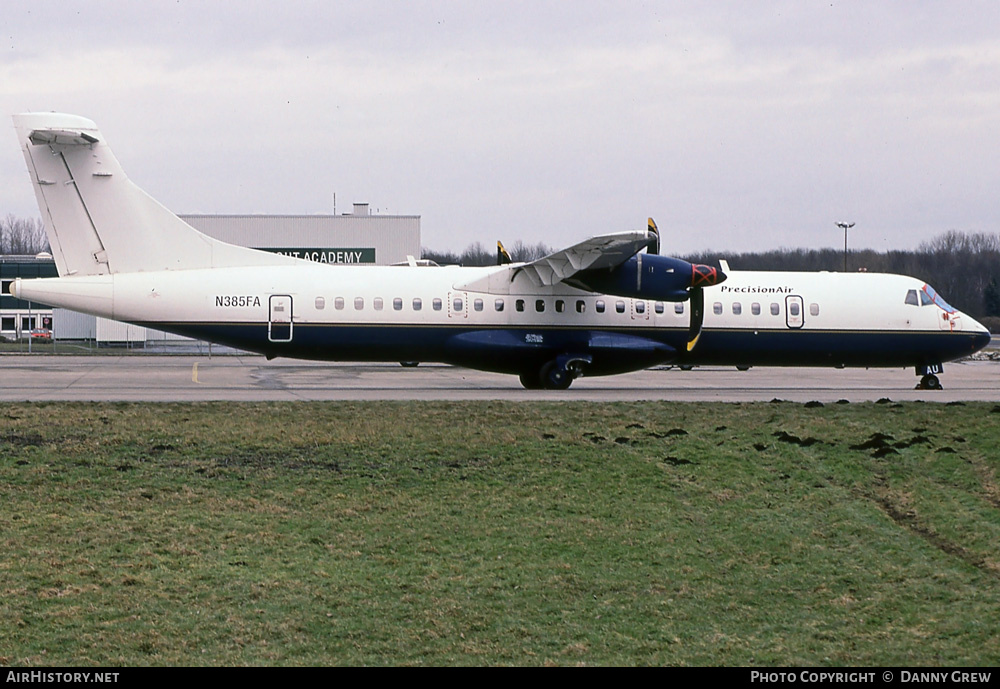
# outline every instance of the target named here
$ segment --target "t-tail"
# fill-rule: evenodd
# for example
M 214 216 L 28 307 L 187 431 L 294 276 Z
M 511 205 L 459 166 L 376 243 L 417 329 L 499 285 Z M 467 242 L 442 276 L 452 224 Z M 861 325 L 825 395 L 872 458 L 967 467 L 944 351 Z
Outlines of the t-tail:
M 238 266 L 282 265 L 296 260 L 290 258 L 227 244 L 202 234 L 172 213 L 129 180 L 94 122 L 78 116 L 53 113 L 26 113 L 13 117 L 20 147 L 25 157 L 59 276 L 89 276 L 109 274 Z

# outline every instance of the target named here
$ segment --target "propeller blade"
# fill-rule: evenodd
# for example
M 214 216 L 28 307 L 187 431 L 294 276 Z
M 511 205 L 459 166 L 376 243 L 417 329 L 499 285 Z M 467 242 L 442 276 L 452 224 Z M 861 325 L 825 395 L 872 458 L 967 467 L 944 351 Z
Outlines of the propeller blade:
M 653 219 L 650 216 L 647 223 L 647 230 L 650 237 L 650 241 L 647 250 L 647 254 L 658 255 L 660 251 L 660 237 L 658 229 Z
M 692 287 L 691 292 L 690 303 L 691 313 L 689 330 L 687 347 L 687 351 L 691 352 L 696 345 L 700 336 L 701 332 L 704 315 L 704 290 L 700 287 Z
M 497 265 L 504 265 L 512 263 L 511 257 L 505 248 L 500 240 L 497 240 Z

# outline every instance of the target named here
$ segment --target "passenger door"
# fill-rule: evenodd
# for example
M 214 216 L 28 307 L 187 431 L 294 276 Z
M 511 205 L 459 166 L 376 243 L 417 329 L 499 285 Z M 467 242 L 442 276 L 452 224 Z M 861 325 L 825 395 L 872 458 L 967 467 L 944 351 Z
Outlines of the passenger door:
M 293 322 L 292 299 L 291 295 L 271 295 L 269 299 L 268 339 L 272 342 L 291 342 L 293 331 Z

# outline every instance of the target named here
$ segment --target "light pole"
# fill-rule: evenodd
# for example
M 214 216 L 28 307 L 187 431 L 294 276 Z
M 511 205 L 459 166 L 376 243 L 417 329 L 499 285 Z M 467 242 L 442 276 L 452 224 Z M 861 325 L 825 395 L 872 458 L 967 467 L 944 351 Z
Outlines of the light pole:
M 836 225 L 844 230 L 844 272 L 847 272 L 848 242 L 848 229 L 854 227 L 855 223 L 837 222 Z

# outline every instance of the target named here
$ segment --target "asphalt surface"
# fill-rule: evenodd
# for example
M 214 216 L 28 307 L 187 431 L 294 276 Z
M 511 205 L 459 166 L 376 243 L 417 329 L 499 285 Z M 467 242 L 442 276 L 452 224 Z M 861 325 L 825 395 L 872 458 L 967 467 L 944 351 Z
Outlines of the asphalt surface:
M 397 364 L 352 364 L 282 360 L 268 361 L 258 356 L 143 356 L 139 355 L 53 356 L 6 354 L 0 357 L 0 402 L 49 401 L 212 401 L 373 400 L 555 400 L 620 401 L 655 400 L 728 402 L 781 400 L 835 402 L 841 400 L 856 402 L 880 400 L 944 402 L 1000 400 L 1000 362 L 972 361 L 946 364 L 941 380 L 945 390 L 927 391 L 914 389 L 918 379 L 911 369 L 868 369 L 756 368 L 743 372 L 731 368 L 709 367 L 685 371 L 662 368 L 616 376 L 578 379 L 568 391 L 524 391 L 516 377 L 439 365 L 404 368 Z

